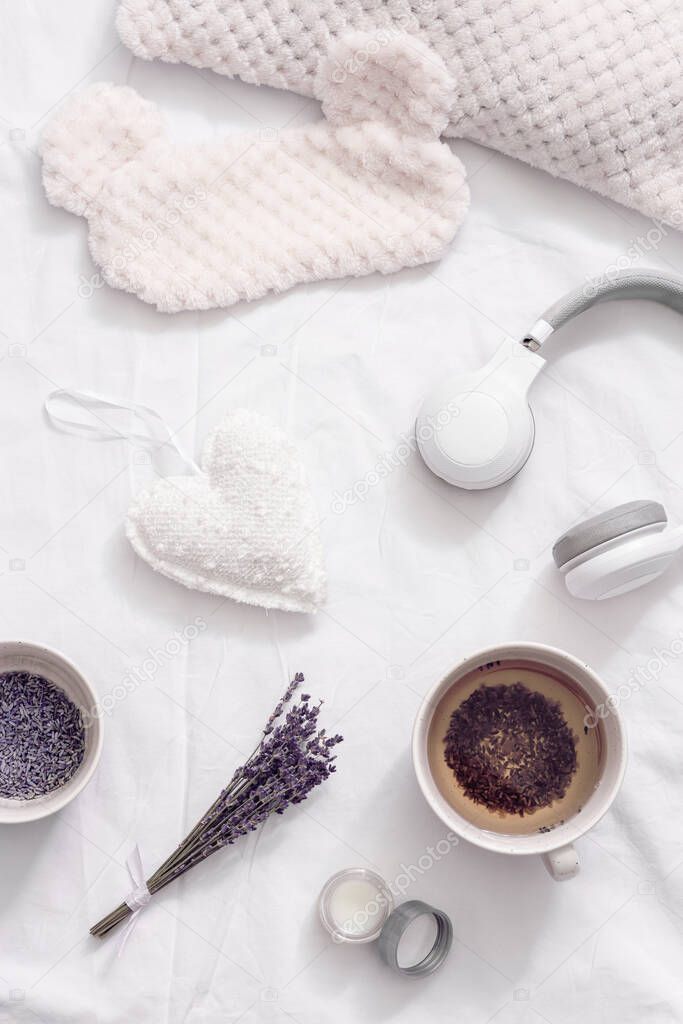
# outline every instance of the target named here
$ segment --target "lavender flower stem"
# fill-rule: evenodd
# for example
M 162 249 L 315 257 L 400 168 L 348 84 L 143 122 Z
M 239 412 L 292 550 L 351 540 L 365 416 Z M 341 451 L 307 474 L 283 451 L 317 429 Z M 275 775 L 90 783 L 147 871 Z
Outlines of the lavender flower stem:
M 272 813 L 281 814 L 289 806 L 301 802 L 335 771 L 333 748 L 342 740 L 341 736 L 328 737 L 324 729 L 318 729 L 318 718 L 321 705 L 310 705 L 308 695 L 303 694 L 297 703 L 291 704 L 293 693 L 305 678 L 297 673 L 269 718 L 259 743 L 243 765 L 235 771 L 230 781 L 190 832 L 147 881 L 149 892 L 154 894 L 223 847 L 231 845 L 243 835 L 260 827 Z M 132 913 L 126 903 L 122 903 L 91 928 L 91 933 L 100 937 L 105 935 Z

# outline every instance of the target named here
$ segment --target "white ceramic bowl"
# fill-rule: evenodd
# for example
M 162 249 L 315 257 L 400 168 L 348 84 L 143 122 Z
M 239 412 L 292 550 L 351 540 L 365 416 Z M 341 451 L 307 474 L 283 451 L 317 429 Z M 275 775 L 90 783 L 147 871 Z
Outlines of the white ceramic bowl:
M 56 651 L 38 644 L 22 641 L 0 641 L 0 673 L 12 671 L 24 671 L 40 675 L 62 689 L 67 695 L 83 712 L 86 726 L 85 735 L 85 750 L 82 763 L 72 777 L 62 786 L 43 796 L 28 800 L 0 798 L 0 824 L 24 823 L 45 817 L 61 809 L 78 795 L 92 777 L 100 757 L 102 744 L 102 720 L 93 712 L 97 705 L 97 696 L 90 685 L 72 663 Z
M 541 854 L 551 875 L 558 880 L 571 877 L 578 872 L 578 860 L 572 844 L 596 824 L 608 810 L 620 789 L 626 766 L 626 737 L 621 719 L 616 709 L 611 707 L 610 695 L 603 682 L 589 667 L 574 657 L 556 648 L 537 643 L 517 642 L 487 648 L 466 658 L 428 693 L 418 711 L 412 736 L 412 758 L 418 782 L 428 803 L 443 822 L 457 835 L 478 846 L 491 851 L 515 855 Z M 584 806 L 582 812 L 548 832 L 514 836 L 490 832 L 474 825 L 456 811 L 441 793 L 431 773 L 428 755 L 428 737 L 433 714 L 442 697 L 464 675 L 487 663 L 518 659 L 528 660 L 563 673 L 578 684 L 597 707 L 602 705 L 612 710 L 602 721 L 605 741 L 605 754 L 602 774 L 598 785 Z

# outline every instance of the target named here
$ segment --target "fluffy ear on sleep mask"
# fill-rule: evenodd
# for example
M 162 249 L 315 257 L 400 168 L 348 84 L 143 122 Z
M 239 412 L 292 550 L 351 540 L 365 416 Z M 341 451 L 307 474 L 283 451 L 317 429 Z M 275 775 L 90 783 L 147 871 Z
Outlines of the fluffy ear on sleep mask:
M 69 99 L 49 123 L 42 137 L 43 181 L 49 201 L 88 218 L 90 252 L 107 284 L 132 292 L 164 312 L 221 307 L 291 288 L 295 283 L 394 271 L 440 258 L 466 214 L 469 198 L 463 165 L 440 138 L 454 94 L 452 80 L 441 60 L 407 35 L 379 43 L 370 35 L 340 40 L 333 59 L 319 70 L 324 121 L 275 133 L 237 135 L 203 144 L 173 144 L 166 136 L 158 109 L 130 88 L 100 83 Z
M 107 399 L 87 392 L 57 390 L 48 396 L 44 405 L 50 422 L 59 430 L 100 441 L 123 440 L 148 450 L 159 479 L 135 497 L 126 516 L 126 534 L 136 553 L 155 570 L 185 586 L 261 607 L 313 613 L 325 598 L 325 577 L 317 517 L 305 470 L 296 449 L 280 429 L 258 413 L 242 409 L 229 413 L 206 439 L 200 466 L 183 454 L 161 417 L 149 407 Z M 121 431 L 111 424 L 123 415 L 127 421 Z M 183 475 L 164 475 L 170 464 Z

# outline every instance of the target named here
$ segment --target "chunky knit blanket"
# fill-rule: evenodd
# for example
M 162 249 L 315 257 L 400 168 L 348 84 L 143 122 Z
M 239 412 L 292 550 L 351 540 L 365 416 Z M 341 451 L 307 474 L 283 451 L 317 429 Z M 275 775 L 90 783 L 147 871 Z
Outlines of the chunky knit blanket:
M 186 63 L 257 83 L 317 96 L 316 71 L 335 40 L 350 30 L 383 30 L 387 46 L 397 32 L 407 32 L 425 42 L 447 64 L 456 85 L 446 133 L 485 144 L 677 227 L 683 222 L 683 6 L 679 0 L 121 0 L 117 23 L 122 40 L 139 57 Z M 350 71 L 368 58 L 362 48 L 339 67 Z

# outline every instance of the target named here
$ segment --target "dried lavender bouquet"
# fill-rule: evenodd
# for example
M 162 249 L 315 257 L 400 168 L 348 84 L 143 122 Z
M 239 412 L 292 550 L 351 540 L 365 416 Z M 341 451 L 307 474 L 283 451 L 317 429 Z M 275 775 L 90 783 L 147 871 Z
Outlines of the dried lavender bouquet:
M 311 704 L 309 694 L 301 694 L 297 702 L 291 703 L 295 691 L 305 679 L 300 672 L 294 678 L 268 720 L 259 743 L 244 765 L 237 769 L 229 783 L 193 829 L 170 856 L 147 881 L 147 888 L 152 895 L 214 853 L 261 825 L 271 813 L 282 814 L 287 807 L 304 801 L 312 790 L 327 779 L 335 770 L 333 749 L 342 739 L 341 735 L 327 736 L 325 730 L 317 728 L 321 704 Z M 125 902 L 89 929 L 91 934 L 102 937 L 133 913 Z

